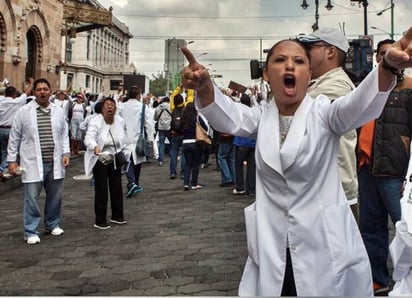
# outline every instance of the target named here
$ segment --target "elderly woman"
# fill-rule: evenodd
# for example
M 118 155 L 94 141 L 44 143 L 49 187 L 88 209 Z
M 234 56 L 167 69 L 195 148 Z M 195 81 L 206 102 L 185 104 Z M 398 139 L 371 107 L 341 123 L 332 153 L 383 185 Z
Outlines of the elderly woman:
M 353 92 L 342 98 L 332 102 L 325 95 L 319 95 L 316 100 L 306 94 L 311 77 L 309 58 L 304 46 L 293 40 L 283 40 L 274 45 L 268 53 L 263 78 L 269 82 L 273 97 L 267 104 L 255 106 L 251 108 L 235 103 L 214 87 L 206 67 L 199 64 L 187 48 L 182 49 L 189 63 L 182 75 L 184 86 L 197 89 L 196 104 L 200 111 L 217 130 L 241 136 L 256 136 L 256 202 L 245 209 L 249 256 L 243 274 L 239 291 L 239 295 L 266 296 L 373 296 L 370 263 L 355 220 L 347 203 L 340 181 L 337 159 L 340 137 L 344 132 L 358 127 L 372 119 L 378 117 L 384 106 L 390 90 L 394 87 L 398 69 L 412 66 L 412 26 L 403 38 L 387 51 L 385 58 Z
M 127 159 L 130 154 L 127 150 L 125 126 L 122 118 L 115 115 L 116 111 L 116 102 L 111 98 L 106 98 L 103 103 L 102 109 L 102 113 L 90 120 L 87 130 L 84 142 L 87 148 L 85 156 L 85 173 L 89 176 L 92 172 L 95 180 L 94 184 L 95 190 L 95 222 L 94 227 L 100 229 L 108 229 L 110 226 L 107 221 L 108 189 L 110 192 L 110 199 L 112 212 L 110 222 L 116 224 L 125 224 L 123 206 L 123 199 L 121 173 L 125 165 L 121 165 L 115 157 L 116 153 L 123 152 Z

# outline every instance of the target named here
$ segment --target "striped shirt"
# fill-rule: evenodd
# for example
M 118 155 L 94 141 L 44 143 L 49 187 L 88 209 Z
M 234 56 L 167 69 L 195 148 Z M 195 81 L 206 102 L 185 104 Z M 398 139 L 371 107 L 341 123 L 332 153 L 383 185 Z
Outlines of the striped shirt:
M 37 124 L 39 136 L 41 150 L 43 163 L 48 163 L 53 162 L 54 144 L 52 132 L 51 121 L 51 110 L 38 107 L 37 110 Z

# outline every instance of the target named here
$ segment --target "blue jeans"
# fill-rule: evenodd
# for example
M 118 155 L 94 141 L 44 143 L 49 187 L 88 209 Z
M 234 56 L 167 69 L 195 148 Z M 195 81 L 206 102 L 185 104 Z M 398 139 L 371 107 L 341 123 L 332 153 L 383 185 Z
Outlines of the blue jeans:
M 383 286 L 387 286 L 389 282 L 389 271 L 387 265 L 387 260 L 389 252 L 388 214 L 390 216 L 393 223 L 401 219 L 401 207 L 400 205 L 402 178 L 372 176 L 369 166 L 362 166 L 358 175 L 359 183 L 359 226 L 364 243 L 370 260 L 372 271 L 373 281 Z
M 221 182 L 224 183 L 235 182 L 234 157 L 235 157 L 234 152 L 234 147 L 232 143 L 221 143 L 219 144 L 218 153 L 218 162 L 220 167 L 221 173 Z
M 158 154 L 159 154 L 158 158 L 158 162 L 163 162 L 164 160 L 165 141 L 166 138 L 169 138 L 170 132 L 169 130 L 158 130 L 159 141 L 158 146 Z
M 179 148 L 182 146 L 183 136 L 171 136 L 170 141 L 171 145 L 170 152 L 170 175 L 177 175 L 177 159 L 179 151 Z M 181 174 L 183 173 L 184 165 L 184 157 L 182 154 L 181 163 Z
M 0 173 L 7 169 L 8 164 L 7 161 L 7 149 L 10 131 L 10 129 L 6 128 L 0 128 L 0 145 L 1 151 L 0 162 L 1 160 L 0 169 Z
M 52 230 L 60 225 L 60 221 L 61 203 L 63 191 L 63 179 L 54 179 L 53 172 L 53 163 L 44 163 L 43 168 L 44 174 L 43 179 L 45 180 L 39 182 L 23 183 L 24 187 L 24 212 L 23 216 L 24 224 L 24 236 L 26 240 L 30 236 L 39 235 L 38 228 L 41 218 L 41 214 L 39 206 L 39 198 L 42 187 L 45 187 L 46 197 L 44 212 L 44 223 L 46 231 L 50 231 Z
M 185 158 L 184 177 L 184 185 L 188 185 L 194 186 L 198 185 L 198 179 L 201 160 L 201 154 L 203 149 L 194 143 L 190 143 L 186 144 L 183 144 L 183 153 Z

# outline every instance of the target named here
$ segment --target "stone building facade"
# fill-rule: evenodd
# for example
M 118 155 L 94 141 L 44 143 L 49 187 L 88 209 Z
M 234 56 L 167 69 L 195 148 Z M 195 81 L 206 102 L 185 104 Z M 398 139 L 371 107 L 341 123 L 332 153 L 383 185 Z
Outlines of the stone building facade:
M 63 20 L 64 0 L 0 0 L 0 80 L 6 78 L 15 86 L 20 89 L 23 89 L 25 80 L 30 77 L 36 78 L 43 77 L 47 78 L 55 88 L 59 85 L 59 73 L 52 72 L 48 65 L 58 65 L 61 57 L 61 31 Z
M 65 89 L 71 81 L 73 89 L 81 89 L 96 93 L 103 91 L 108 94 L 117 85 L 122 83 L 124 74 L 132 74 L 136 72 L 134 65 L 129 62 L 129 41 L 132 36 L 126 25 L 122 23 L 111 15 L 111 8 L 108 10 L 101 6 L 97 0 L 0 0 L 0 83 L 5 77 L 18 89 L 24 89 L 24 83 L 29 77 L 38 78 L 43 77 L 49 79 L 53 90 Z
M 104 27 L 83 32 L 78 33 L 74 36 L 63 37 L 62 46 L 62 56 L 64 60 L 61 70 L 61 85 L 63 90 L 71 81 L 74 90 L 85 90 L 86 92 L 97 93 L 113 94 L 118 86 L 122 84 L 124 75 L 136 73 L 136 68 L 129 60 L 129 41 L 132 36 L 127 26 L 114 17 L 112 17 L 112 27 Z

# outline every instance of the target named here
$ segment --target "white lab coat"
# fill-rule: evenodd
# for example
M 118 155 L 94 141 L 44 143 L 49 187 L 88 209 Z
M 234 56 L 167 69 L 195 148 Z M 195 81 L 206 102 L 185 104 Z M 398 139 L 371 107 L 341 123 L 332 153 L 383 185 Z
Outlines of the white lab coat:
M 104 118 L 102 114 L 98 114 L 90 119 L 87 129 L 86 135 L 84 141 L 84 143 L 87 149 L 84 156 L 84 161 L 85 173 L 88 177 L 92 174 L 94 166 L 100 156 L 94 154 L 94 149 L 97 145 L 101 149 L 103 149 L 105 142 L 106 137 L 109 135 L 109 129 L 112 129 L 117 137 L 120 144 L 120 148 L 116 148 L 117 152 L 123 151 L 127 160 L 130 158 L 130 153 L 127 148 L 126 128 L 123 119 L 119 116 L 115 115 L 114 123 L 110 126 L 106 124 Z
M 122 109 L 120 115 L 124 120 L 127 128 L 127 132 L 128 148 L 131 153 L 133 157 L 134 164 L 138 164 L 146 161 L 146 156 L 139 156 L 135 153 L 135 149 L 138 137 L 141 133 L 141 119 L 142 113 L 143 103 L 135 99 L 130 99 L 122 104 Z M 144 123 L 144 127 L 143 134 L 145 130 L 146 132 L 147 141 L 153 142 L 154 137 L 153 133 L 154 129 L 151 123 L 151 117 L 153 120 L 153 115 L 150 115 L 149 107 L 145 107 Z
M 392 278 L 395 282 L 393 289 L 389 294 L 389 296 L 403 296 L 412 297 L 412 160 L 410 158 L 406 178 L 406 182 L 402 197 L 400 201 L 401 205 L 401 220 L 396 223 L 396 231 L 395 236 L 390 245 L 390 252 L 394 269 Z M 410 146 L 410 154 L 412 154 L 412 146 Z
M 223 95 L 215 87 L 215 102 L 204 108 L 198 107 L 200 112 L 204 114 L 215 129 L 239 136 L 251 136 L 257 134 L 256 153 L 256 202 L 245 209 L 248 249 L 249 254 L 241 281 L 239 291 L 239 296 L 280 296 L 282 288 L 286 261 L 286 247 L 290 249 L 297 292 L 299 296 L 373 296 L 371 271 L 367 253 L 355 220 L 347 202 L 340 180 L 337 159 L 340 137 L 344 132 L 358 127 L 381 114 L 389 92 L 378 92 L 378 74 L 374 70 L 356 91 L 332 103 L 322 94 L 315 100 L 307 95 L 295 114 L 288 134 L 282 147 L 279 144 L 279 112 L 273 99 L 267 105 L 250 107 L 237 104 Z
M 29 103 L 18 110 L 15 116 L 9 138 L 7 162 L 13 162 L 17 161 L 17 155 L 20 154 L 20 167 L 23 169 L 22 174 L 22 182 L 27 183 L 43 181 L 43 164 L 37 122 L 37 113 L 36 109 L 38 106 L 37 102 L 34 100 Z M 63 165 L 63 154 L 70 154 L 68 131 L 68 127 L 65 118 L 64 111 L 59 107 L 50 102 L 51 114 L 51 123 L 54 145 L 53 164 L 53 171 L 54 179 L 61 179 L 65 177 L 65 168 Z

